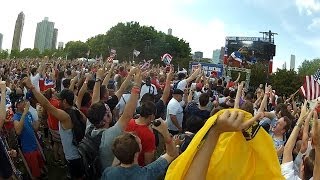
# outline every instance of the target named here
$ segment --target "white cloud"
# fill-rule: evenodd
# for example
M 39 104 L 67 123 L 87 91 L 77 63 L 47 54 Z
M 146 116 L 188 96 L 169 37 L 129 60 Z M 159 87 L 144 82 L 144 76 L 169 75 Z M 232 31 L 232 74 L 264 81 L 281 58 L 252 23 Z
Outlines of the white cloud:
M 300 14 L 303 14 L 305 11 L 307 15 L 311 15 L 316 12 L 319 12 L 320 10 L 320 2 L 317 0 L 296 0 L 295 3 L 298 9 Z
M 313 20 L 312 18 L 312 22 L 310 25 L 309 24 L 307 28 L 310 30 L 312 30 L 320 28 L 320 18 L 314 18 Z
M 3 48 L 10 49 L 12 40 L 15 21 L 19 12 L 22 11 L 25 13 L 25 23 L 22 38 L 22 48 L 33 48 L 33 46 L 37 22 L 39 22 L 45 17 L 49 17 L 49 20 L 55 22 L 55 27 L 59 29 L 58 36 L 58 41 L 67 42 L 73 40 L 80 40 L 84 41 L 88 38 L 105 32 L 110 28 L 120 22 L 137 21 L 144 25 L 153 26 L 158 30 L 166 32 L 168 28 L 173 28 L 173 35 L 186 40 L 190 45 L 193 51 L 199 50 L 204 52 L 204 57 L 211 57 L 213 49 L 219 48 L 224 45 L 224 39 L 225 35 L 223 22 L 218 19 L 213 19 L 208 22 L 201 22 L 181 14 L 180 9 L 185 6 L 192 6 L 195 0 L 164 0 L 160 1 L 154 0 L 138 0 L 134 1 L 120 0 L 115 1 L 107 0 L 94 0 L 90 1 L 80 0 L 77 1 L 73 0 L 58 0 L 54 1 L 48 0 L 32 0 L 26 1 L 12 0 L 10 1 L 5 1 L 1 4 L 5 7 L 0 12 L 0 17 L 5 17 L 0 19 L 1 26 L 0 31 L 4 36 Z

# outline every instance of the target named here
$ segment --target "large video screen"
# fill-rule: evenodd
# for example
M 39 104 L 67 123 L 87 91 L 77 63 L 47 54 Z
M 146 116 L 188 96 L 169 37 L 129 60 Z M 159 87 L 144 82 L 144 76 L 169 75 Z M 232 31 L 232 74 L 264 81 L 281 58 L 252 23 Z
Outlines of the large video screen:
M 269 43 L 268 39 L 265 39 L 257 37 L 227 37 L 226 39 L 226 43 L 225 56 L 229 57 L 232 53 L 237 51 L 240 52 L 241 56 L 243 60 L 251 64 L 258 62 L 267 62 L 269 61 L 271 56 L 275 56 L 275 45 Z

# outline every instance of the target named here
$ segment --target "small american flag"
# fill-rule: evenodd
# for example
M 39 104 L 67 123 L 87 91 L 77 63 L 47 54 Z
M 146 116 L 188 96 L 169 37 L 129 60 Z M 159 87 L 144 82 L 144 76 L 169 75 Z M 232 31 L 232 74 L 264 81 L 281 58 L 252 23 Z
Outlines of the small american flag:
M 303 86 L 301 86 L 299 90 L 302 95 L 308 100 L 312 100 L 318 98 L 320 95 L 320 86 L 319 82 L 320 78 L 320 69 L 318 69 L 316 73 L 314 75 L 308 76 L 305 77 Z

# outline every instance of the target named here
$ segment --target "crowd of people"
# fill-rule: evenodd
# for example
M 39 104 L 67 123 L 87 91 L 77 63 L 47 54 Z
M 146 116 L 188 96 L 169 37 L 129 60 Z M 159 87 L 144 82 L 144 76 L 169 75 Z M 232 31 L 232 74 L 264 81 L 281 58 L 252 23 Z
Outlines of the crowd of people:
M 244 88 L 246 82 L 240 82 L 240 72 L 237 80 L 227 80 L 212 73 L 208 78 L 199 64 L 195 71 L 188 73 L 170 66 L 155 65 L 147 66 L 130 63 L 85 62 L 81 61 L 51 60 L 45 58 L 32 60 L 0 60 L 0 87 L 1 93 L 0 116 L 0 179 L 21 179 L 21 172 L 13 159 L 18 158 L 22 160 L 27 173 L 31 179 L 48 179 L 47 155 L 43 150 L 48 148 L 53 154 L 54 165 L 68 168 L 68 179 L 130 179 L 134 180 L 153 179 L 174 179 L 172 174 L 182 172 L 180 179 L 210 179 L 210 173 L 221 170 L 226 174 L 232 173 L 233 179 L 256 179 L 260 177 L 267 179 L 287 179 L 320 180 L 320 129 L 318 118 L 320 103 L 313 108 L 307 107 L 307 102 L 299 103 L 294 94 L 287 99 L 274 91 L 270 85 L 260 85 L 253 93 Z M 246 176 L 233 172 L 242 162 L 223 162 L 222 156 L 219 163 L 224 164 L 218 168 L 209 170 L 218 147 L 224 146 L 225 152 L 229 148 L 241 149 L 245 146 L 235 147 L 223 141 L 227 137 L 239 132 L 245 144 L 252 142 L 257 134 L 264 133 L 264 140 L 259 142 L 268 152 L 255 152 L 254 158 L 258 159 L 265 155 L 270 161 L 275 157 L 273 173 L 259 172 L 253 168 L 267 162 L 255 162 L 250 171 L 256 171 Z M 187 159 L 189 160 L 182 170 L 178 164 Z M 198 138 L 202 142 L 194 147 Z M 237 153 L 230 154 L 232 160 Z M 196 149 L 192 155 L 191 148 Z

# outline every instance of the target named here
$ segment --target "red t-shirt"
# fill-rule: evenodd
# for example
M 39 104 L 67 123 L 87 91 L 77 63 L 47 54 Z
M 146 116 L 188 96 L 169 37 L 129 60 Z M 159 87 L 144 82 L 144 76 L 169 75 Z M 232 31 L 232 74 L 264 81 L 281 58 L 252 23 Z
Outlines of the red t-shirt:
M 160 85 L 158 81 L 157 82 L 157 78 L 152 78 L 151 81 L 152 84 L 156 86 L 157 89 L 160 89 Z
M 155 136 L 152 130 L 146 125 L 140 125 L 136 124 L 135 119 L 131 119 L 128 124 L 127 128 L 126 129 L 127 132 L 135 132 L 135 133 L 141 140 L 142 149 L 140 153 L 138 158 L 138 162 L 140 166 L 145 166 L 144 159 L 144 153 L 151 152 L 155 151 L 156 148 L 155 143 Z
M 59 130 L 58 122 L 59 122 L 52 114 L 48 113 L 48 125 L 49 129 L 55 130 L 55 131 Z M 54 106 L 54 107 L 59 108 L 59 100 L 52 98 L 48 101 Z

